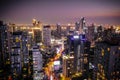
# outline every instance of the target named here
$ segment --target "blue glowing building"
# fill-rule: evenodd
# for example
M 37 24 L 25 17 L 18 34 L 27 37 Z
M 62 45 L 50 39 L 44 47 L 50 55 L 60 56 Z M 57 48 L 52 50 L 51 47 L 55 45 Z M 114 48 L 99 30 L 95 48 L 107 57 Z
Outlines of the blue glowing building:
M 86 35 L 80 34 L 81 35 L 77 34 L 72 34 L 74 35 L 68 35 L 67 38 L 67 44 L 68 54 L 70 55 L 74 55 L 74 62 L 73 66 L 74 64 L 74 69 L 75 73 L 78 72 L 82 72 L 82 73 L 86 72 L 89 68 L 89 64 L 88 66 L 89 62 L 88 60 L 90 59 L 88 59 L 90 47 L 90 42 L 88 41 L 87 40 L 85 36 Z

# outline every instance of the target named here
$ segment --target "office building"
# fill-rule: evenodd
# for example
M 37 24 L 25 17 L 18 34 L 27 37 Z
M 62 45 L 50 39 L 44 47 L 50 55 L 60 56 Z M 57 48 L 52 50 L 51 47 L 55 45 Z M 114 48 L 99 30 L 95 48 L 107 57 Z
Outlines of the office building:
M 78 23 L 77 21 L 75 24 L 75 30 L 78 31 L 79 31 L 80 25 L 79 21 Z
M 28 72 L 27 73 L 28 63 L 29 61 L 28 60 L 29 52 L 28 54 L 27 40 L 27 33 L 20 31 L 15 31 L 17 32 L 13 32 L 12 35 L 12 42 L 11 57 L 11 71 L 12 75 L 15 79 L 21 77 L 19 76 L 23 76 L 21 73 L 24 71 L 22 69 L 26 70 L 26 76 Z
M 87 40 L 91 42 L 92 43 L 94 43 L 94 38 L 95 34 L 94 29 L 95 31 L 95 25 L 93 24 L 90 26 L 88 26 L 88 33 L 86 33 L 86 36 Z
M 0 78 L 8 77 L 10 74 L 10 52 L 11 54 L 10 49 L 11 49 L 10 42 L 10 36 L 9 27 L 1 21 L 0 22 Z
M 58 40 L 59 39 L 61 38 L 61 25 L 59 24 L 55 25 L 57 26 L 56 32 Z
M 72 77 L 72 76 L 74 73 L 74 64 L 73 66 L 74 62 L 74 56 L 65 55 L 64 54 L 62 59 L 63 61 L 62 67 L 63 65 L 63 75 L 66 77 Z
M 40 77 L 43 65 L 42 60 L 42 54 L 41 54 L 38 46 L 33 46 L 32 53 L 33 67 L 33 75 L 34 79 L 33 77 L 34 80 L 39 79 L 41 79 L 41 75 Z
M 80 23 L 79 21 L 80 26 L 79 30 L 81 34 L 86 34 L 88 31 L 88 27 L 87 29 L 85 18 L 83 16 L 80 20 Z
M 38 30 L 40 29 L 35 29 L 34 32 L 34 39 L 35 43 L 39 44 L 40 43 L 42 42 L 42 31 Z
M 73 35 L 68 35 L 67 40 L 67 51 L 69 55 L 74 55 L 74 73 L 78 72 L 85 73 L 83 74 L 88 73 L 85 71 L 88 71 L 89 67 L 89 58 L 88 60 L 90 47 L 90 42 L 86 40 L 85 35 L 81 34 L 82 35 L 75 34 Z
M 119 80 L 120 78 L 120 77 L 118 76 L 120 72 L 119 65 L 120 67 L 119 61 L 120 53 L 119 55 L 120 51 L 120 48 L 119 50 L 120 46 L 119 44 L 113 44 L 105 42 L 96 42 L 95 51 L 95 59 L 94 57 L 95 64 L 94 62 L 95 66 L 94 75 L 94 79 L 107 80 L 111 80 L 109 79 L 115 80 Z

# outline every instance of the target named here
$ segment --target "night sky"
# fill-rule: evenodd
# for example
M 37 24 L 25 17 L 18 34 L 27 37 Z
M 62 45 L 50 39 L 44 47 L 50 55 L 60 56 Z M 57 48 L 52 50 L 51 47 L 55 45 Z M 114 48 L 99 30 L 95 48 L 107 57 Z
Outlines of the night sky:
M 113 24 L 117 25 L 120 24 L 120 0 L 0 0 L 0 20 L 2 20 L 6 22 L 9 22 L 23 24 L 21 23 L 26 24 L 24 23 L 30 24 L 32 23 L 32 19 L 35 18 L 38 20 L 39 20 L 44 23 L 53 24 L 60 23 L 65 24 L 70 23 L 74 23 L 79 20 L 82 16 L 86 17 L 86 20 L 89 25 L 89 23 L 106 24 Z

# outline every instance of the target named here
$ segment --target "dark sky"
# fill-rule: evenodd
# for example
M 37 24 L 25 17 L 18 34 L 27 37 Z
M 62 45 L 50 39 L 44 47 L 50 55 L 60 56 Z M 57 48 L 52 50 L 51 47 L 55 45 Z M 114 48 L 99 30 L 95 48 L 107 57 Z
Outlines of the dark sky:
M 75 23 L 75 21 L 78 21 L 82 16 L 86 17 L 87 24 L 88 23 L 94 23 L 92 22 L 99 24 L 120 24 L 120 1 L 118 0 L 0 0 L 0 20 L 2 20 L 6 22 L 21 23 L 31 23 L 33 18 L 35 18 L 38 20 L 39 20 L 44 23 L 50 23 L 54 24 L 59 22 L 60 23 L 64 24 L 71 23 Z

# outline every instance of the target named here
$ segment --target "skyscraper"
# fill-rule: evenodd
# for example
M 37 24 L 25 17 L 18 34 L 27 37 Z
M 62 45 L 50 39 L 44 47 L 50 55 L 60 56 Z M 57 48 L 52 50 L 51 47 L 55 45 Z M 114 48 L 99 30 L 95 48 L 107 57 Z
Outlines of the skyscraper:
M 120 46 L 120 43 L 118 42 L 117 44 L 113 43 L 111 40 L 111 42 L 107 41 L 107 42 L 103 40 L 104 41 L 99 41 L 95 43 L 95 55 L 94 62 L 95 66 L 94 75 L 94 79 L 107 80 L 113 79 L 116 80 L 120 78 L 118 75 L 119 75 L 120 71 L 120 69 L 118 67 L 120 66 L 119 61 L 120 53 L 119 55 L 120 51 L 120 48 L 119 50 Z M 120 39 L 116 39 L 116 40 L 120 41 L 118 40 Z
M 73 59 L 74 61 L 74 56 L 64 55 L 63 58 L 63 65 L 62 63 L 63 67 L 63 75 L 66 77 L 72 77 L 72 76 L 74 73 L 74 64 L 73 66 L 74 62 Z
M 38 44 L 42 42 L 42 31 L 41 31 L 37 29 L 35 29 L 34 32 L 34 39 L 35 43 L 39 43 Z
M 20 73 L 22 73 L 22 69 L 23 67 L 27 68 L 28 66 L 28 58 L 29 52 L 28 54 L 27 40 L 27 33 L 25 33 L 21 31 L 15 31 L 17 32 L 13 32 L 12 35 L 12 44 L 11 59 L 11 72 L 13 76 L 13 77 L 17 78 L 23 75 Z
M 0 72 L 1 70 L 0 75 L 0 79 L 2 77 L 3 78 L 8 76 L 9 74 L 10 76 L 10 52 L 11 54 L 10 50 L 11 46 L 10 48 L 10 36 L 9 27 L 1 21 L 0 22 Z
M 57 26 L 57 30 L 56 28 L 57 33 L 57 37 L 60 38 L 61 38 L 61 25 L 59 24 L 55 25 Z
M 75 24 L 75 30 L 78 31 L 79 31 L 80 25 L 79 21 L 78 23 L 77 21 Z
M 85 73 L 87 70 L 88 72 L 89 67 L 88 63 L 89 65 L 89 59 L 88 59 L 90 47 L 90 42 L 86 40 L 85 35 L 81 34 L 82 35 L 76 34 L 72 34 L 74 35 L 68 35 L 67 40 L 68 54 L 70 55 L 74 55 L 74 65 L 73 63 L 74 67 L 74 73 L 78 72 Z
M 85 19 L 86 18 L 82 17 L 79 23 L 80 24 L 80 28 L 79 29 L 80 33 L 84 34 L 88 32 L 88 28 L 87 28 Z
M 37 46 L 33 46 L 32 52 L 32 56 L 33 60 L 32 58 L 33 62 L 33 70 L 34 80 L 36 80 L 36 78 L 39 79 L 41 78 L 40 74 L 41 74 L 43 64 L 42 63 L 42 55 L 39 50 L 39 47 Z

